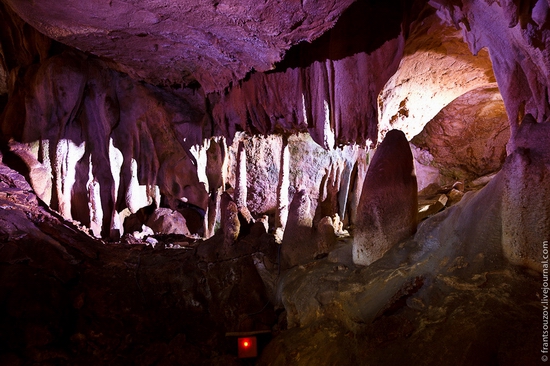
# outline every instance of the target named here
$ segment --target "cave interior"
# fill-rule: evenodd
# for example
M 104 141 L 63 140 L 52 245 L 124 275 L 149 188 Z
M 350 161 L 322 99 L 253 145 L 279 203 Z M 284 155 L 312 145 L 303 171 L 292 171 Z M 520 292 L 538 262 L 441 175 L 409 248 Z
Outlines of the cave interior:
M 537 365 L 548 360 L 548 244 L 550 233 L 550 0 L 319 0 L 315 1 L 179 0 L 40 1 L 0 0 L 0 365 Z

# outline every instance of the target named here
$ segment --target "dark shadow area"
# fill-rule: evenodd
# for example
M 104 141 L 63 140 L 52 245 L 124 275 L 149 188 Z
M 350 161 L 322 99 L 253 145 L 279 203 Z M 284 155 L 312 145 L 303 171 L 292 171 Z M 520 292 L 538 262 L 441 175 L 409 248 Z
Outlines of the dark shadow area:
M 7 94 L 4 94 L 0 95 L 0 115 L 2 114 L 7 104 L 8 100 L 8 96 Z
M 358 0 L 349 7 L 341 16 L 334 27 L 312 42 L 304 41 L 296 45 L 289 50 L 282 61 L 276 65 L 274 72 L 284 71 L 288 68 L 306 67 L 316 62 L 342 59 L 358 53 L 372 53 L 387 41 L 398 37 L 402 30 L 401 23 L 405 24 L 405 37 L 408 32 L 408 25 L 417 18 L 427 3 L 423 0 L 418 1 L 412 0 Z

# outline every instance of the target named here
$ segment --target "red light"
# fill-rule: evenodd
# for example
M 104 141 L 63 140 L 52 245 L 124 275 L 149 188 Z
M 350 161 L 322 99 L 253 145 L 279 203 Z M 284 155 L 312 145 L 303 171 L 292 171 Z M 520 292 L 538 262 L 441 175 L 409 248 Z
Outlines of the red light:
M 257 357 L 257 342 L 256 337 L 248 337 L 244 338 L 238 338 L 238 357 L 241 358 L 248 358 Z

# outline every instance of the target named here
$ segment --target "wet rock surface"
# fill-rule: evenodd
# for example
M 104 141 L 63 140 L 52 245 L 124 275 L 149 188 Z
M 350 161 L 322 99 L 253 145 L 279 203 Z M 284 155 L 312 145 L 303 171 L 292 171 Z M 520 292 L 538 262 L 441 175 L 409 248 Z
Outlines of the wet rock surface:
M 286 274 L 281 286 L 285 306 L 289 314 L 289 329 L 278 336 L 265 348 L 258 365 L 312 364 L 331 365 L 389 365 L 402 364 L 435 365 L 481 365 L 494 364 L 513 365 L 517 364 L 534 365 L 540 362 L 540 325 L 541 304 L 535 294 L 539 285 L 538 278 L 505 264 L 500 268 L 471 270 L 477 264 L 461 257 L 438 262 L 424 261 L 413 264 L 395 250 L 391 259 L 381 261 L 370 269 L 360 269 L 321 261 Z M 401 253 L 409 251 L 402 247 Z

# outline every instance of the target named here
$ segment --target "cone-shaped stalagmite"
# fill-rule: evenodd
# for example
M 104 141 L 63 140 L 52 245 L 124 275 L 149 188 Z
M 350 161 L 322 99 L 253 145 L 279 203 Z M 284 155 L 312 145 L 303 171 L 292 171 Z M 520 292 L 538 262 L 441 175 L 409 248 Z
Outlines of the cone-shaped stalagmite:
M 368 265 L 382 257 L 384 253 L 397 243 L 414 233 L 417 225 L 417 184 L 414 172 L 413 159 L 409 144 L 403 132 L 396 129 L 388 132 L 384 140 L 378 148 L 368 169 L 359 203 L 355 235 L 353 246 L 353 260 L 355 264 Z

